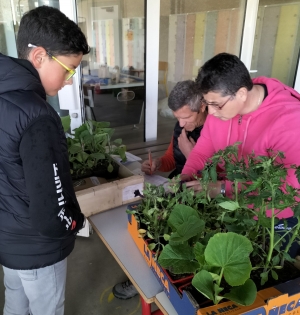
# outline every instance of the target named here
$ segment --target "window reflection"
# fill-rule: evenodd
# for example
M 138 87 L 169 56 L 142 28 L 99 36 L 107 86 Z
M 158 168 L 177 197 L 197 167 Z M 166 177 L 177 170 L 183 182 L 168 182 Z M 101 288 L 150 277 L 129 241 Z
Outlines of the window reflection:
M 254 46 L 252 58 L 251 69 L 253 77 L 262 76 L 274 77 L 278 79 L 289 86 L 293 86 L 294 83 L 299 55 L 300 37 L 299 25 L 300 7 L 300 1 L 278 1 L 264 0 L 259 3 Z
M 145 23 L 144 12 L 144 1 L 127 0 L 114 2 L 82 0 L 78 2 L 79 25 L 86 35 L 92 52 L 82 60 L 82 79 L 86 118 L 101 121 L 107 121 L 116 129 L 115 135 L 123 138 L 126 133 L 127 144 L 131 141 L 144 141 L 144 128 L 143 115 L 145 94 L 144 81 L 144 50 L 144 27 Z
M 167 63 L 167 78 L 165 84 L 159 84 L 158 123 L 158 136 L 164 136 L 167 125 L 171 136 L 176 120 L 173 119 L 172 113 L 167 104 L 167 93 L 172 90 L 178 81 L 193 79 L 196 77 L 199 69 L 204 63 L 218 53 L 227 52 L 240 56 L 242 34 L 246 4 L 246 0 L 230 0 L 222 1 L 214 0 L 208 1 L 202 0 L 194 1 L 196 0 L 175 1 L 161 0 L 160 35 L 160 46 L 159 57 L 160 63 L 163 62 Z M 163 82 L 164 72 L 160 71 L 160 82 Z

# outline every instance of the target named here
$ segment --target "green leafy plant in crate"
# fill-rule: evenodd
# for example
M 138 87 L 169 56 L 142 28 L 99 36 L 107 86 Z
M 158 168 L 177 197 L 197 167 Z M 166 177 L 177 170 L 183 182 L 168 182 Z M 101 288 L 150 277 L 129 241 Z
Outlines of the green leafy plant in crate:
M 99 122 L 91 120 L 87 120 L 83 125 L 78 128 L 74 129 L 74 135 L 68 136 L 67 139 L 71 173 L 75 178 L 86 177 L 91 175 L 102 176 L 101 174 L 108 174 L 118 170 L 118 164 L 113 160 L 112 155 L 119 155 L 123 161 L 126 161 L 126 147 L 122 143 L 122 139 L 111 140 L 115 129 L 109 127 L 111 123 L 107 122 Z M 70 125 L 70 120 L 67 115 L 65 118 L 62 118 L 63 124 L 65 131 L 69 129 Z
M 284 157 L 283 153 L 270 151 L 268 156 L 255 156 L 254 153 L 246 157 L 239 158 L 237 144 L 216 153 L 206 165 L 199 180 L 203 190 L 192 197 L 197 200 L 194 205 L 186 207 L 178 198 L 169 213 L 167 223 L 172 232 L 168 232 L 168 243 L 163 249 L 159 256 L 158 261 L 162 267 L 169 269 L 178 274 L 191 272 L 195 274 L 192 285 L 215 304 L 225 298 L 236 302 L 242 305 L 251 305 L 255 299 L 257 290 L 252 278 L 257 274 L 260 281 L 260 285 L 264 285 L 271 278 L 278 281 L 278 272 L 286 266 L 284 261 L 293 261 L 288 253 L 290 247 L 298 238 L 300 224 L 299 190 L 285 182 L 288 172 L 295 172 L 299 181 L 300 170 L 299 166 L 292 165 L 287 168 L 283 163 Z M 232 182 L 232 190 L 227 198 L 219 194 L 212 200 L 209 195 L 210 183 L 216 181 L 218 176 L 216 169 L 221 164 L 226 170 L 226 178 Z M 293 210 L 297 224 L 281 233 L 275 231 L 274 226 L 280 220 L 275 216 L 288 207 Z M 187 190 L 183 190 L 184 194 L 192 194 Z M 187 197 L 181 195 L 181 200 Z

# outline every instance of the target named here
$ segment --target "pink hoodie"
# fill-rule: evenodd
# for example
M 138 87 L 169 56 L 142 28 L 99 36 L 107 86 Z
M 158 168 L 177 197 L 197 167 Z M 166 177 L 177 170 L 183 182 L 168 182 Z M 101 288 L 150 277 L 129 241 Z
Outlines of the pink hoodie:
M 212 115 L 208 115 L 203 129 L 194 149 L 192 150 L 183 169 L 182 174 L 196 174 L 198 170 L 203 169 L 205 163 L 215 152 L 235 143 L 240 141 L 239 152 L 240 156 L 248 155 L 254 151 L 256 155 L 261 155 L 268 156 L 267 149 L 271 149 L 274 151 L 282 151 L 285 156 L 285 163 L 287 166 L 293 164 L 300 165 L 300 94 L 293 89 L 285 85 L 276 79 L 272 79 L 264 77 L 258 77 L 253 80 L 253 83 L 261 83 L 267 86 L 268 94 L 260 106 L 256 111 L 243 115 L 239 124 L 240 115 L 226 121 L 221 120 Z M 289 171 L 287 182 L 294 187 L 300 188 L 298 181 L 293 171 Z M 285 218 L 293 216 L 292 210 L 287 208 L 278 215 L 279 218 Z M 226 191 L 231 191 L 231 182 L 226 181 Z

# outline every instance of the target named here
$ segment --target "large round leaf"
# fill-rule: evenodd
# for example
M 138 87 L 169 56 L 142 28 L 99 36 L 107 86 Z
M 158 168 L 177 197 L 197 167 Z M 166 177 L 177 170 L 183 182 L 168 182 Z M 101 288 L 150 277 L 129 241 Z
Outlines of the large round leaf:
M 164 268 L 170 269 L 175 274 L 192 273 L 196 271 L 199 267 L 199 263 L 194 260 L 194 256 L 193 249 L 186 244 L 182 245 L 172 246 L 168 243 L 160 254 L 158 260 L 159 264 Z
M 253 249 L 250 241 L 245 237 L 231 232 L 226 233 L 218 233 L 213 236 L 209 241 L 207 246 L 205 250 L 205 259 L 208 264 L 214 266 L 220 267 L 224 269 L 223 271 L 224 277 L 227 283 L 232 286 L 236 286 L 244 284 L 247 279 L 250 278 L 251 266 L 249 255 Z

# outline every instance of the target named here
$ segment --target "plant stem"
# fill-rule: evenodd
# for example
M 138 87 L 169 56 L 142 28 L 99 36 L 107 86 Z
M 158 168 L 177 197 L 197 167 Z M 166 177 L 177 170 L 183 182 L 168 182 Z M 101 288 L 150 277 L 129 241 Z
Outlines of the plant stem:
M 298 235 L 299 234 L 300 226 L 300 219 L 298 218 L 297 217 L 298 221 L 298 224 L 297 222 L 296 228 L 293 233 L 286 247 L 285 248 L 284 252 L 287 253 L 291 246 L 294 241 Z M 282 267 L 284 263 L 284 257 L 281 262 Z
M 269 233 L 270 238 L 268 254 L 267 259 L 265 266 L 264 272 L 266 271 L 269 265 L 271 260 L 274 247 L 274 237 L 275 229 L 274 231 L 275 225 L 275 214 L 274 203 L 275 193 L 273 185 L 271 186 L 272 188 L 272 205 L 271 212 L 272 210 L 271 223 L 271 227 Z
M 222 278 L 223 276 L 224 268 L 222 268 L 219 276 L 218 286 L 220 287 Z

